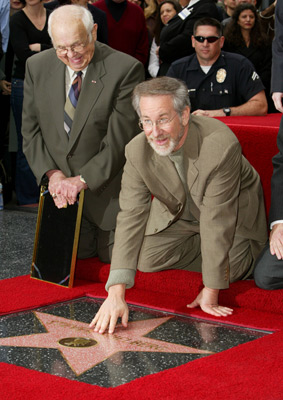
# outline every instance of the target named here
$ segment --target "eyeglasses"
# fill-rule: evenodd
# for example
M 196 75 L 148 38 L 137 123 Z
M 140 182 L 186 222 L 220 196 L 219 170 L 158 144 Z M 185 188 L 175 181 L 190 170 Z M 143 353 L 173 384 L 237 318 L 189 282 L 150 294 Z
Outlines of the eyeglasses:
M 201 43 L 205 43 L 204 42 L 206 39 L 208 43 L 213 43 L 220 39 L 222 37 L 220 36 L 210 36 L 206 37 L 202 36 L 194 36 L 195 40 Z
M 154 124 L 156 127 L 158 126 L 162 128 L 165 128 L 169 126 L 172 121 L 178 114 L 177 112 L 171 119 L 167 118 L 162 118 L 158 120 L 155 122 L 153 122 L 149 119 L 144 119 L 139 121 L 139 125 L 140 129 L 141 129 L 148 132 L 153 130 Z
M 83 43 L 76 43 L 70 46 L 65 46 L 67 47 L 57 46 L 59 47 L 55 48 L 56 52 L 60 55 L 65 55 L 69 52 L 67 51 L 72 51 L 72 53 L 78 53 L 84 50 L 85 47 L 89 44 L 89 40 L 87 38 L 87 41 Z

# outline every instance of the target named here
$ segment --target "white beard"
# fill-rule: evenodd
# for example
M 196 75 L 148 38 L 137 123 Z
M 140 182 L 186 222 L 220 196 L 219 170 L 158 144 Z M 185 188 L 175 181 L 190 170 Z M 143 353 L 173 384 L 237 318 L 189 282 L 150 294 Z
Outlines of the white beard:
M 177 138 L 178 139 L 174 139 L 170 138 L 169 143 L 163 146 L 160 146 L 155 143 L 151 135 L 147 137 L 148 142 L 153 149 L 158 155 L 163 156 L 168 156 L 174 152 L 185 132 L 184 128 L 182 128 Z M 159 139 L 161 139 L 167 137 L 169 137 L 169 135 L 164 135 L 164 136 Z
M 154 141 L 148 140 L 148 141 L 150 145 L 157 154 L 161 156 L 167 156 L 171 154 L 174 150 L 177 144 L 178 144 L 176 140 L 170 139 L 169 144 L 168 144 L 165 146 L 160 146 L 156 145 Z

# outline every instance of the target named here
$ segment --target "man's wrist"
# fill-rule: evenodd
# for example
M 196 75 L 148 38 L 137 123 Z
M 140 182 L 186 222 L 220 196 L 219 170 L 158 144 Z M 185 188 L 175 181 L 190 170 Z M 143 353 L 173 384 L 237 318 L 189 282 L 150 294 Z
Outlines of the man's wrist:
M 61 171 L 57 169 L 52 169 L 54 170 L 50 170 L 45 173 L 45 174 L 48 178 L 49 180 L 55 173 L 60 172 L 61 172 Z
M 80 181 L 86 184 L 87 184 L 87 183 L 83 177 L 82 175 L 78 176 L 80 177 Z
M 223 111 L 225 115 L 226 116 L 230 116 L 231 114 L 231 108 L 229 107 L 225 107 L 224 106 Z
M 207 289 L 205 290 L 211 293 L 218 294 L 220 289 L 213 289 L 206 286 L 203 288 Z
M 283 220 L 277 220 L 273 221 L 270 225 L 270 229 L 272 230 L 276 225 L 283 224 Z
M 110 297 L 118 297 L 116 296 L 123 298 L 125 297 L 126 284 L 115 284 L 117 285 L 110 286 L 108 290 L 108 293 Z
M 79 180 L 81 186 L 82 184 L 82 189 L 79 190 L 85 189 L 84 190 L 88 189 L 88 186 L 86 182 L 82 176 L 80 175 L 78 176 Z

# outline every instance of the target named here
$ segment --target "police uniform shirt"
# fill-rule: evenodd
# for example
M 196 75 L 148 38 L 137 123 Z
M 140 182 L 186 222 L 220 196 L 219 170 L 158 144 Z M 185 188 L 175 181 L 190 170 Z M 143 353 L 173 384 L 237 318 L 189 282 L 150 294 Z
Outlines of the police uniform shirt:
M 226 107 L 233 107 L 241 105 L 245 103 L 251 98 L 264 89 L 264 86 L 250 61 L 241 55 L 222 51 L 219 57 L 211 67 L 207 75 L 201 68 L 197 58 L 196 54 L 183 58 L 172 63 L 167 75 L 168 76 L 180 79 L 186 83 L 191 103 L 191 110 L 194 111 L 198 109 L 209 110 L 220 109 Z

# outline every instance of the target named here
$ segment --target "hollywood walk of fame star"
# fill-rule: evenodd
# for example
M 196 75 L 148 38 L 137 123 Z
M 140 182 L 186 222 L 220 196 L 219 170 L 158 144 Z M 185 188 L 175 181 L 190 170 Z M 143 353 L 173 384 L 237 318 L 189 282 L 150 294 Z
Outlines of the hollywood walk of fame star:
M 51 348 L 58 349 L 68 364 L 77 376 L 78 376 L 105 360 L 116 353 L 124 351 L 145 352 L 178 353 L 183 353 L 212 354 L 212 352 L 172 343 L 144 337 L 148 333 L 167 321 L 173 317 L 165 317 L 129 322 L 127 329 L 118 326 L 114 334 L 103 334 L 96 333 L 85 323 L 64 318 L 45 313 L 37 312 L 33 312 L 46 329 L 47 333 L 32 334 L 14 337 L 4 338 L 0 339 L 0 346 L 24 347 L 35 348 Z

